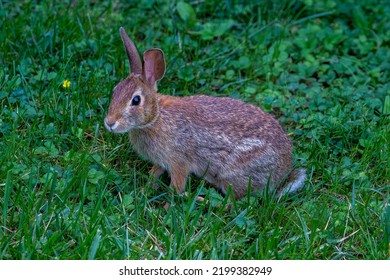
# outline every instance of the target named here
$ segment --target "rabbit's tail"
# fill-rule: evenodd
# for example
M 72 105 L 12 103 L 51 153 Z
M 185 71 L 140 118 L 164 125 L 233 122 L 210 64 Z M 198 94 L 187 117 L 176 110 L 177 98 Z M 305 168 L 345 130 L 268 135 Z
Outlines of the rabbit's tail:
M 279 197 L 280 197 L 286 194 L 295 192 L 303 187 L 306 179 L 306 169 L 302 168 L 298 169 L 296 169 L 292 171 L 289 175 L 287 179 L 287 182 L 283 189 L 279 192 Z

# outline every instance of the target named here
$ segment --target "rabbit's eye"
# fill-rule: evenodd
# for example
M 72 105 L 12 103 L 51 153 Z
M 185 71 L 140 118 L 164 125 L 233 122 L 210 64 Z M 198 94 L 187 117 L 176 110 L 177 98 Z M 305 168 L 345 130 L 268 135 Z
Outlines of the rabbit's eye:
M 139 105 L 141 100 L 140 96 L 136 95 L 138 96 L 136 96 L 132 99 L 132 103 L 130 103 L 134 106 L 135 106 Z

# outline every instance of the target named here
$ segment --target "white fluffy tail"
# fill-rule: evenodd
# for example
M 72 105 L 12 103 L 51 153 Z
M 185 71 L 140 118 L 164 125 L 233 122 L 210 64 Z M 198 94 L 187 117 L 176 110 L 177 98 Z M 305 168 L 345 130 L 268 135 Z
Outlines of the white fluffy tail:
M 301 169 L 297 169 L 292 172 L 289 176 L 289 179 L 286 185 L 279 193 L 279 197 L 280 197 L 286 194 L 295 192 L 303 187 L 306 179 L 306 170 L 302 168 Z

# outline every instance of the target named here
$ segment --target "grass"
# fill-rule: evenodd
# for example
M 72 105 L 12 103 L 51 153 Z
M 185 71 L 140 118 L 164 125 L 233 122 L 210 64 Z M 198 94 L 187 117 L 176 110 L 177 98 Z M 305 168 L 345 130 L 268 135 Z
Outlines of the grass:
M 383 1 L 342 1 L 334 0 L 312 1 L 240 1 L 194 1 L 190 4 L 174 1 L 123 1 L 70 1 L 66 3 L 26 1 L 0 1 L 0 107 L 0 208 L 2 212 L 0 226 L 0 259 L 389 259 L 390 225 L 389 191 L 390 187 L 390 63 L 390 7 Z M 128 74 L 127 59 L 117 30 L 123 25 L 141 52 L 148 47 L 161 47 L 166 54 L 168 70 L 159 87 L 162 93 L 173 95 L 205 94 L 238 98 L 262 107 L 278 118 L 294 141 L 296 160 L 309 171 L 304 191 L 279 200 L 270 195 L 254 195 L 231 204 L 200 178 L 191 177 L 188 183 L 189 197 L 169 196 L 165 177 L 160 190 L 154 190 L 148 174 L 149 164 L 133 153 L 125 135 L 110 134 L 104 129 L 103 119 L 108 108 L 112 87 Z M 194 201 L 198 194 L 205 195 L 209 203 Z M 172 205 L 167 211 L 160 205 L 168 200 Z M 65 80 L 70 80 L 70 87 L 62 87 Z

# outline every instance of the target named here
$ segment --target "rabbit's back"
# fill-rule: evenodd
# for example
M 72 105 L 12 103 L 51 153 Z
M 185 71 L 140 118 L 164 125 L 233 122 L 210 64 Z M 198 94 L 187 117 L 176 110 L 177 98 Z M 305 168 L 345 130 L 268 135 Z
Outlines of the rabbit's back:
M 186 97 L 176 97 L 159 95 L 160 116 L 156 123 L 148 129 L 137 130 L 130 132 L 130 139 L 134 147 L 140 154 L 168 171 L 173 162 L 179 162 L 183 165 L 189 165 L 190 172 L 198 176 L 204 177 L 211 183 L 225 191 L 230 183 L 233 187 L 236 197 L 243 197 L 246 193 L 249 178 L 254 189 L 261 189 L 269 182 L 273 185 L 276 181 L 281 181 L 285 175 L 291 168 L 291 160 L 292 144 L 277 120 L 255 106 L 235 99 L 222 97 L 213 97 L 201 95 Z

